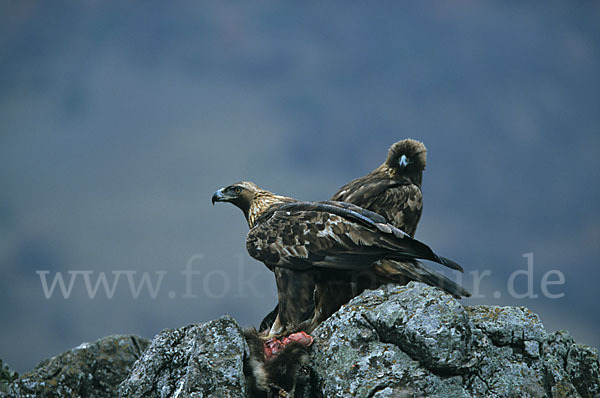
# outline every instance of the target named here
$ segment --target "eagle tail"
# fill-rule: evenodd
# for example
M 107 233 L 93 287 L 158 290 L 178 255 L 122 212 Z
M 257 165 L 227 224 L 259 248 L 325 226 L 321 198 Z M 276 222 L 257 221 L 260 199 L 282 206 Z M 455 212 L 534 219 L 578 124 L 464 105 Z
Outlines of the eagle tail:
M 397 261 L 383 260 L 375 265 L 374 270 L 380 275 L 384 275 L 385 278 L 392 282 L 405 284 L 412 280 L 425 283 L 431 286 L 437 287 L 457 298 L 472 296 L 471 293 L 455 282 L 441 274 L 433 270 L 429 269 L 427 265 L 416 260 L 410 261 Z
M 438 257 L 439 261 L 437 261 L 441 264 L 453 269 L 457 270 L 461 272 L 465 272 L 462 266 L 452 260 L 445 257 L 435 255 Z
M 450 294 L 456 298 L 469 297 L 471 296 L 470 292 L 465 289 L 461 286 L 452 280 L 439 273 L 422 268 L 418 270 L 423 279 L 422 282 L 426 283 L 439 288 Z
M 403 236 L 401 241 L 403 246 L 399 246 L 398 251 L 386 257 L 392 259 L 402 260 L 402 256 L 415 259 L 422 259 L 432 261 L 464 273 L 464 270 L 462 266 L 452 260 L 445 257 L 439 256 L 427 245 L 415 239 L 408 236 Z M 396 235 L 395 228 L 394 230 L 394 235 Z

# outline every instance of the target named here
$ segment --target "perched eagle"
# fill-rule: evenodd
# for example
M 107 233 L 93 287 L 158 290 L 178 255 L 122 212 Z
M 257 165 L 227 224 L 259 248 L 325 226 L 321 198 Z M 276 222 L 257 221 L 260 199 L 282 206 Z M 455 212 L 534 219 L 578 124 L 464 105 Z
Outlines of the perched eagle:
M 329 200 L 351 203 L 384 216 L 389 223 L 414 237 L 423 207 L 423 199 L 421 189 L 422 175 L 426 165 L 426 148 L 424 144 L 412 139 L 405 139 L 392 144 L 389 148 L 385 161 L 373 171 L 344 185 Z M 391 260 L 380 260 L 372 267 L 361 272 L 351 274 L 354 280 L 348 283 L 348 275 L 330 279 L 327 283 L 322 283 L 319 289 L 327 289 L 317 294 L 331 296 L 322 303 L 327 304 L 326 308 L 318 308 L 309 330 L 338 310 L 341 306 L 367 288 L 374 288 L 390 282 L 405 284 L 414 280 L 438 287 L 458 298 L 471 294 L 453 281 L 416 260 L 397 261 Z M 261 323 L 259 330 L 269 329 L 274 321 L 278 312 L 277 306 Z M 310 283 L 306 281 L 307 289 Z
M 332 196 L 331 200 L 351 203 L 382 215 L 393 225 L 414 237 L 421 216 L 423 205 L 423 199 L 421 188 L 423 171 L 426 165 L 426 148 L 423 143 L 412 139 L 405 139 L 390 145 L 385 162 L 368 174 L 352 181 L 343 186 Z M 373 288 L 383 283 L 393 282 L 405 284 L 412 280 L 426 283 L 440 288 L 458 298 L 465 296 L 471 296 L 469 292 L 451 280 L 436 272 L 429 269 L 426 265 L 415 260 L 401 262 L 390 260 L 383 260 L 374 265 L 374 274 L 366 279 L 367 285 L 357 285 L 357 294 L 365 288 Z
M 406 139 L 393 144 L 389 147 L 386 161 L 370 173 L 364 176 L 351 181 L 343 186 L 332 196 L 331 200 L 351 203 L 380 214 L 396 227 L 413 237 L 422 213 L 423 199 L 421 190 L 422 174 L 426 164 L 426 148 L 423 143 L 412 139 Z
M 288 197 L 276 195 L 264 190 L 249 182 L 240 182 L 216 191 L 212 198 L 213 202 L 231 202 L 243 211 L 250 228 L 246 241 L 248 253 L 274 271 L 277 283 L 279 307 L 277 317 L 270 331 L 270 335 L 281 335 L 300 330 L 311 332 L 316 325 L 307 313 L 312 297 L 311 283 L 315 284 L 315 313 L 331 306 L 324 302 L 337 296 L 329 292 L 331 281 L 344 281 L 346 285 L 353 279 L 353 274 L 369 270 L 380 260 L 409 261 L 419 259 L 429 260 L 462 271 L 462 267 L 451 260 L 437 255 L 426 245 L 414 239 L 388 222 L 383 216 L 355 205 L 337 201 L 314 202 L 300 202 Z

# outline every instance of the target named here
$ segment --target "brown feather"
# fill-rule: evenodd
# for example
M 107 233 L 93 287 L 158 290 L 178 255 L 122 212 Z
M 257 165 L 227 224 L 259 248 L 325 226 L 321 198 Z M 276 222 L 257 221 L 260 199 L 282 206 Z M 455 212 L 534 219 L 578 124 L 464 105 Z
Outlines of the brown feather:
M 377 214 L 343 203 L 328 201 L 324 202 L 291 202 L 274 204 L 259 215 L 254 226 L 248 234 L 246 242 L 248 253 L 275 271 L 278 289 L 279 305 L 278 315 L 270 331 L 271 335 L 287 334 L 302 329 L 309 332 L 357 292 L 352 282 L 353 275 L 368 272 L 374 275 L 373 265 L 377 260 L 394 259 L 409 261 L 419 258 L 437 262 L 444 265 L 452 264 L 439 257 L 426 245 L 412 238 L 384 220 Z M 309 320 L 304 310 L 311 302 L 307 296 L 315 284 L 316 309 Z M 322 224 L 322 228 L 314 227 Z
M 351 181 L 342 187 L 332 196 L 331 200 L 349 202 L 382 215 L 395 226 L 413 237 L 423 209 L 421 186 L 422 174 L 426 164 L 426 148 L 421 142 L 411 139 L 407 139 L 391 144 L 385 162 L 370 173 L 364 176 Z M 403 154 L 407 159 L 408 164 L 404 167 L 400 166 L 399 162 Z
M 436 285 L 449 285 L 438 274 L 423 267 L 413 258 L 424 258 L 452 266 L 453 262 L 446 263 L 420 242 L 405 237 L 405 233 L 414 235 L 422 210 L 421 180 L 426 161 L 426 150 L 423 144 L 414 140 L 404 140 L 391 145 L 384 163 L 366 176 L 353 180 L 339 189 L 330 200 L 347 203 L 325 202 L 297 202 L 293 199 L 266 191 L 249 182 L 238 183 L 224 189 L 238 186 L 242 191 L 239 200 L 231 202 L 243 210 L 251 230 L 247 238 L 247 248 L 250 255 L 262 262 L 275 272 L 278 289 L 279 305 L 276 316 L 266 316 L 276 320 L 270 328 L 271 334 L 287 334 L 303 328 L 309 332 L 351 298 L 366 288 L 372 288 L 391 281 L 403 283 L 413 279 Z M 455 284 L 445 289 L 458 296 L 467 291 Z
M 426 165 L 426 149 L 423 143 L 410 138 L 391 144 L 385 161 L 369 174 L 351 181 L 342 187 L 332 196 L 332 200 L 352 203 L 382 215 L 394 226 L 412 236 L 415 234 L 423 209 L 423 198 L 421 190 L 422 173 Z M 412 280 L 423 282 L 443 289 L 456 297 L 469 296 L 469 292 L 442 275 L 429 269 L 423 264 L 415 260 L 400 261 L 385 259 L 375 263 L 372 269 L 360 271 L 361 278 L 354 274 L 351 283 L 354 289 L 340 289 L 338 281 L 323 281 L 316 287 L 316 302 L 315 315 L 310 325 L 305 325 L 305 329 L 312 330 L 323 318 L 339 309 L 329 303 L 344 303 L 367 288 L 374 288 L 389 282 L 405 284 Z M 337 285 L 337 290 L 322 285 L 333 284 Z M 405 159 L 401 162 L 403 154 Z

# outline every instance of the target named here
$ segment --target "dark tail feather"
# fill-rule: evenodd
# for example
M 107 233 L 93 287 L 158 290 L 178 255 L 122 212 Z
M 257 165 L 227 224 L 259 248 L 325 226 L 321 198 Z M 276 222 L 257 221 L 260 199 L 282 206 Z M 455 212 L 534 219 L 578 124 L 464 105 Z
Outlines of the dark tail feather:
M 463 267 L 452 260 L 438 255 L 427 245 L 413 238 L 407 236 L 403 236 L 401 241 L 403 246 L 398 247 L 399 250 L 386 258 L 394 258 L 398 260 L 402 260 L 402 256 L 415 259 L 423 259 L 433 261 L 453 269 L 464 272 Z
M 437 287 L 452 295 L 457 298 L 472 296 L 471 293 L 455 282 L 441 274 L 431 269 L 425 264 L 415 260 L 409 261 L 399 261 L 383 260 L 382 265 L 378 274 L 383 276 L 391 282 L 405 284 L 411 281 L 416 281 L 425 283 L 431 286 Z M 393 270 L 384 265 L 389 264 Z M 378 271 L 377 265 L 374 271 Z
M 450 279 L 436 272 L 423 270 L 428 273 L 423 275 L 423 282 L 441 289 L 457 298 L 467 297 L 471 296 L 470 292 L 465 289 Z
M 453 269 L 457 270 L 461 272 L 464 272 L 464 269 L 457 263 L 450 259 L 444 257 L 438 256 L 436 256 L 440 259 L 439 263 Z
M 418 241 L 413 240 L 413 249 L 418 249 L 415 251 L 397 251 L 386 257 L 386 258 L 401 261 L 411 259 L 417 260 L 422 259 L 432 261 L 464 273 L 464 269 L 457 263 L 445 257 L 439 256 L 432 251 L 428 246 Z

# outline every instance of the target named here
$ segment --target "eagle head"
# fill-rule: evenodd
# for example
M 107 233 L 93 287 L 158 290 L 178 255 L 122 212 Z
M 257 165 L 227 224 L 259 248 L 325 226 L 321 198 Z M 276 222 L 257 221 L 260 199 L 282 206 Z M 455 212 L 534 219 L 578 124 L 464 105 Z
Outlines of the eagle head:
M 388 151 L 388 155 L 385 164 L 389 168 L 398 172 L 412 172 L 419 173 L 424 170 L 426 163 L 426 147 L 422 142 L 411 139 L 406 139 L 397 142 L 391 145 Z
M 215 192 L 212 197 L 212 203 L 219 202 L 229 202 L 243 210 L 249 207 L 251 202 L 253 201 L 256 195 L 260 190 L 254 183 L 248 182 L 239 182 L 220 189 Z
M 217 190 L 212 197 L 212 203 L 219 202 L 229 202 L 242 210 L 250 226 L 253 227 L 255 220 L 261 213 L 272 205 L 277 203 L 293 201 L 292 198 L 276 195 L 260 188 L 255 184 L 251 182 L 239 182 Z

